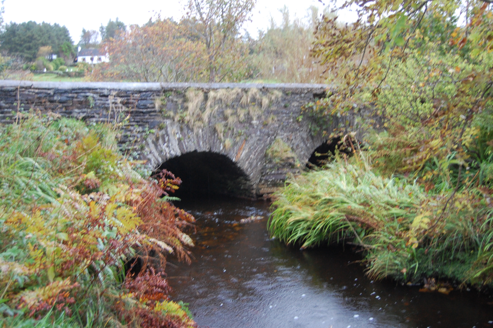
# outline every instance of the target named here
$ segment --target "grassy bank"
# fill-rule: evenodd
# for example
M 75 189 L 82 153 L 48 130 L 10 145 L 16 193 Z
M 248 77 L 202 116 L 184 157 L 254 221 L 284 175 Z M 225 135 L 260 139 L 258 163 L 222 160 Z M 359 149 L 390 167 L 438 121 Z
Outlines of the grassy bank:
M 34 81 L 47 82 L 82 82 L 86 81 L 85 77 L 74 77 L 62 76 L 55 74 L 45 73 L 47 74 L 33 74 L 32 80 Z
M 365 250 L 367 273 L 373 279 L 391 277 L 406 282 L 416 282 L 425 277 L 444 278 L 478 285 L 493 285 L 493 210 L 489 203 L 489 196 L 474 188 L 465 188 L 455 193 L 453 202 L 449 202 L 454 191 L 435 193 L 425 191 L 424 187 L 411 180 L 385 177 L 355 158 L 349 163 L 339 160 L 318 171 L 312 171 L 291 179 L 283 190 L 276 195 L 275 209 L 268 223 L 271 234 L 287 244 L 299 243 L 303 248 L 334 242 L 357 244 Z
M 182 260 L 189 260 L 187 247 L 194 245 L 184 231 L 194 219 L 190 215 L 176 208 L 166 201 L 166 195 L 176 188 L 179 181 L 169 174 L 163 174 L 158 184 L 135 171 L 137 164 L 129 161 L 118 153 L 116 143 L 116 127 L 111 125 L 87 126 L 79 121 L 31 115 L 19 119 L 17 124 L 0 127 L 0 327 L 101 327 L 159 327 L 195 327 L 183 304 L 172 302 L 169 297 L 170 289 L 163 275 L 167 256 L 177 256 Z M 129 270 L 135 262 L 145 268 L 138 274 Z

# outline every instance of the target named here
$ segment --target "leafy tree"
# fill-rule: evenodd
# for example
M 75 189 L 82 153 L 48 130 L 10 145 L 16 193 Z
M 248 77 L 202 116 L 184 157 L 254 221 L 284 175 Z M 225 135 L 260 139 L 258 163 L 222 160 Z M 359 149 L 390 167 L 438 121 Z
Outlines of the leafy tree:
M 0 3 L 0 31 L 3 31 L 4 25 L 3 27 L 4 23 L 4 19 L 3 17 L 4 11 L 4 4 L 5 0 L 1 0 Z
M 101 80 L 116 79 L 149 82 L 175 82 L 198 81 L 203 80 L 202 73 L 204 69 L 203 61 L 204 55 L 203 43 L 190 41 L 186 36 L 186 28 L 170 20 L 158 20 L 141 27 L 134 25 L 130 27 L 128 31 L 121 33 L 119 38 L 106 40 L 102 45 L 110 55 L 110 62 L 95 69 L 92 74 L 92 79 Z
M 116 17 L 116 21 L 109 20 L 108 24 L 105 26 L 101 25 L 100 29 L 100 34 L 103 41 L 108 40 L 112 38 L 116 38 L 118 35 L 118 33 L 125 32 L 126 28 L 125 24 L 117 19 Z
M 74 45 L 68 42 L 66 42 L 62 44 L 60 48 L 61 53 L 67 58 L 69 58 L 73 56 L 75 56 L 76 52 Z
M 239 38 L 239 33 L 242 26 L 249 18 L 251 12 L 257 0 L 189 0 L 187 5 L 188 11 L 187 17 L 190 21 L 189 27 L 192 35 L 199 38 L 204 43 L 206 50 L 206 68 L 209 82 L 215 82 L 219 81 L 241 79 L 238 75 L 245 66 L 246 48 Z
M 325 18 L 318 28 L 314 53 L 328 69 L 328 80 L 342 87 L 317 109 L 326 114 L 336 112 L 343 114 L 351 111 L 355 104 L 363 105 L 373 102 L 386 121 L 385 128 L 403 130 L 397 126 L 416 127 L 414 133 L 407 133 L 408 138 L 415 138 L 417 150 L 412 159 L 400 168 L 419 172 L 430 158 L 437 157 L 442 160 L 453 152 L 462 164 L 467 157 L 463 146 L 467 133 L 479 116 L 484 121 L 485 106 L 491 104 L 493 72 L 489 70 L 493 45 L 493 15 L 488 4 L 482 1 L 473 1 L 465 5 L 458 1 L 386 1 L 375 3 L 354 0 L 346 2 L 345 6 L 356 5 L 361 8 L 359 20 L 352 25 L 336 26 L 336 18 Z M 457 19 L 453 17 L 459 10 L 466 14 L 468 24 L 464 27 L 453 26 Z M 407 95 L 406 99 L 394 101 L 398 95 Z M 388 79 L 399 75 L 399 82 Z M 406 146 L 400 150 L 410 150 Z
M 64 43 L 73 44 L 67 28 L 56 24 L 51 25 L 47 23 L 43 23 L 39 24 L 35 22 L 31 21 L 22 24 L 12 23 L 7 25 L 5 31 L 0 35 L 1 49 L 13 56 L 19 56 L 28 61 L 34 61 L 36 57 L 40 47 L 46 46 L 50 46 L 55 54 L 59 54 L 62 53 L 61 47 Z
M 340 9 L 358 6 L 359 17 L 356 23 L 342 26 L 337 23 L 337 17 L 325 17 L 317 30 L 317 39 L 313 54 L 327 67 L 343 67 L 343 69 L 328 71 L 328 78 L 348 87 L 345 91 L 336 95 L 332 99 L 342 100 L 341 106 L 351 106 L 355 96 L 362 86 L 369 86 L 377 95 L 384 82 L 388 72 L 396 61 L 405 61 L 410 55 L 409 51 L 434 42 L 442 46 L 453 44 L 454 48 L 444 48 L 444 51 L 458 51 L 467 46 L 476 47 L 475 54 L 490 49 L 492 45 L 491 32 L 486 30 L 490 27 L 488 4 L 484 1 L 479 0 L 468 2 L 468 6 L 463 6 L 461 1 L 430 0 L 424 1 L 413 0 L 404 2 L 391 0 L 387 1 L 371 2 L 359 0 L 349 0 Z M 466 28 L 455 29 L 455 13 L 459 10 L 465 14 L 469 22 Z M 476 45 L 470 44 L 477 41 Z

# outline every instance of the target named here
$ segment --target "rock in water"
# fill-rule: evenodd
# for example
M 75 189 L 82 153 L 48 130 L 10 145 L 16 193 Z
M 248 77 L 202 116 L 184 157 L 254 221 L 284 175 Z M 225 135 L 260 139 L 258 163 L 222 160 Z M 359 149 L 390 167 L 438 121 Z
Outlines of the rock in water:
M 250 217 L 243 219 L 240 220 L 240 224 L 244 224 L 249 223 L 256 221 L 261 220 L 265 217 L 262 216 L 250 216 Z

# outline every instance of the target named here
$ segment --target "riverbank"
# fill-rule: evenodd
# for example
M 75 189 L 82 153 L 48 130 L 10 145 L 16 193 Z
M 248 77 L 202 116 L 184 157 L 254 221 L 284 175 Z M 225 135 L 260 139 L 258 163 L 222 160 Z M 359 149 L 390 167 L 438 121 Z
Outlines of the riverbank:
M 370 279 L 382 279 L 388 277 L 410 284 L 421 283 L 425 277 L 440 280 L 452 280 L 482 288 L 487 286 L 491 287 L 493 282 L 493 225 L 492 208 L 488 201 L 489 196 L 470 189 L 442 191 L 438 193 L 427 191 L 424 186 L 404 178 L 388 178 L 377 173 L 358 156 L 349 162 L 339 159 L 320 170 L 308 172 L 289 181 L 284 189 L 276 194 L 275 209 L 267 225 L 271 234 L 286 244 L 298 244 L 305 248 L 336 242 L 352 244 L 364 248 L 366 272 Z M 453 195 L 455 201 L 449 202 Z

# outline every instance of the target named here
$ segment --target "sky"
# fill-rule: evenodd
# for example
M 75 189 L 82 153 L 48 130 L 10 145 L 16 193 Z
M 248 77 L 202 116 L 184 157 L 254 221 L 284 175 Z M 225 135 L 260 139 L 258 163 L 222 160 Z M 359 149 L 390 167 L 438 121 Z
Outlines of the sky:
M 108 24 L 109 19 L 113 20 L 117 18 L 128 26 L 134 24 L 142 25 L 159 13 L 162 18 L 172 17 L 178 21 L 184 14 L 186 1 L 182 0 L 85 0 L 78 1 L 56 0 L 5 0 L 4 5 L 5 9 L 4 18 L 5 23 L 15 22 L 20 23 L 29 21 L 54 23 L 67 27 L 75 44 L 79 41 L 82 29 L 99 31 L 99 26 Z M 279 9 L 286 5 L 290 11 L 291 17 L 304 18 L 308 13 L 308 8 L 313 5 L 321 10 L 325 7 L 319 0 L 257 0 L 257 4 L 252 13 L 252 21 L 244 26 L 252 36 L 257 36 L 258 30 L 265 30 L 270 24 L 271 15 L 277 23 L 281 21 Z M 354 14 L 349 13 L 343 13 L 342 21 L 350 21 Z

